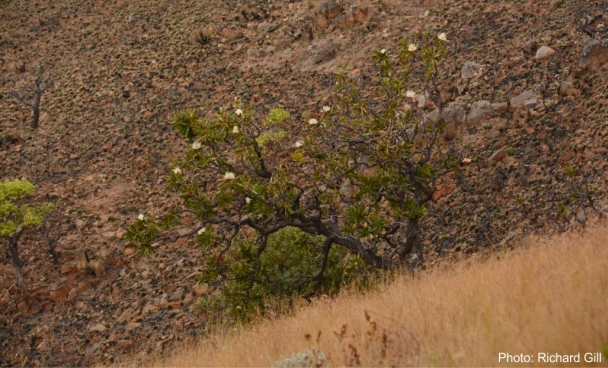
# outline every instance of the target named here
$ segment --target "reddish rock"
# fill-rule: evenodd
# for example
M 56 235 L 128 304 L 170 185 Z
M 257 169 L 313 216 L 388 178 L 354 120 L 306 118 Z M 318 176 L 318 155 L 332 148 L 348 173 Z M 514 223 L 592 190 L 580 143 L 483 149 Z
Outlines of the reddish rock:
M 67 285 L 63 284 L 64 285 L 58 285 L 56 284 L 51 287 L 50 296 L 49 295 L 50 300 L 57 302 L 58 301 L 67 300 L 68 296 L 70 290 Z
M 587 43 L 584 48 L 579 64 L 579 68 L 584 69 L 598 69 L 604 64 L 608 62 L 608 39 L 604 39 L 600 41 L 598 40 L 593 40 Z
M 443 197 L 444 197 L 452 193 L 456 188 L 456 184 L 450 184 L 442 187 L 433 193 L 432 198 L 433 201 L 436 201 Z
M 494 153 L 490 158 L 490 160 L 496 162 L 500 160 L 506 156 L 506 147 L 504 147 Z

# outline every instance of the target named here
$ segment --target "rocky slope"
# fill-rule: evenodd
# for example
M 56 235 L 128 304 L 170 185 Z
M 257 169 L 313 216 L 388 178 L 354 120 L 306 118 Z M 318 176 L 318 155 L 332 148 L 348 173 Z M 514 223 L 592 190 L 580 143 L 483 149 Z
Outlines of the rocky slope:
M 562 231 L 604 210 L 608 138 L 607 52 L 601 43 L 584 57 L 583 50 L 593 36 L 601 40 L 608 17 L 603 1 L 550 0 L 528 1 L 458 1 L 384 0 L 329 6 L 312 0 L 300 2 L 123 1 L 59 0 L 52 2 L 0 1 L 0 110 L 0 180 L 25 176 L 37 185 L 37 199 L 57 202 L 63 217 L 58 247 L 59 265 L 53 264 L 40 233 L 27 235 L 20 248 L 29 292 L 21 296 L 15 284 L 8 252 L 3 250 L 0 266 L 0 365 L 31 366 L 108 364 L 144 352 L 161 352 L 176 342 L 203 333 L 205 318 L 196 314 L 195 300 L 212 291 L 194 283 L 204 261 L 188 239 L 161 247 L 154 256 L 141 257 L 121 239 L 126 227 L 141 213 L 159 214 L 180 202 L 163 188 L 167 164 L 186 147 L 167 122 L 176 110 L 198 107 L 206 115 L 240 97 L 264 113 L 273 107 L 283 107 L 299 118 L 330 102 L 336 66 L 348 63 L 369 94 L 375 90 L 377 71 L 370 61 L 373 50 L 393 51 L 401 38 L 425 30 L 447 34 L 451 54 L 441 83 L 445 99 L 452 102 L 453 139 L 459 139 L 468 160 L 463 162 L 463 175 L 444 182 L 424 224 L 429 262 L 502 250 L 506 241 L 533 231 Z M 43 96 L 40 129 L 28 129 L 31 113 L 26 106 L 6 97 L 6 93 L 28 84 L 43 62 L 56 82 Z M 594 204 L 585 203 L 560 216 L 556 208 L 567 201 L 586 178 L 596 188 Z M 565 166 L 573 166 L 580 174 L 572 184 L 559 180 Z M 85 268 L 84 254 L 103 263 L 102 269 Z M 191 35 L 199 29 L 204 38 Z

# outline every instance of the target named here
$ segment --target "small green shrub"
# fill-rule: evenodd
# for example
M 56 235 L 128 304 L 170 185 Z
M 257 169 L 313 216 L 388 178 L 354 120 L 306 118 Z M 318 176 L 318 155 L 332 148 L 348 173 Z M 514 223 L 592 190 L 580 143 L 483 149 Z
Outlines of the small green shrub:
M 46 202 L 34 207 L 24 202 L 24 198 L 34 193 L 36 187 L 32 183 L 26 180 L 16 179 L 18 180 L 7 180 L 0 182 L 0 237 L 5 238 L 7 247 L 11 255 L 11 259 L 18 284 L 21 290 L 26 289 L 21 271 L 21 262 L 19 258 L 18 247 L 19 240 L 25 230 L 42 224 L 45 218 L 53 209 L 53 204 Z
M 201 299 L 197 307 L 214 323 L 220 320 L 238 321 L 242 322 L 250 320 L 255 314 L 263 314 L 278 301 L 290 303 L 297 295 L 306 297 L 320 292 L 330 295 L 335 294 L 342 285 L 358 281 L 361 286 L 369 286 L 373 276 L 378 272 L 365 264 L 358 256 L 348 253 L 345 249 L 334 247 L 330 251 L 322 278 L 320 272 L 323 263 L 319 256 L 319 251 L 323 245 L 323 237 L 310 235 L 295 227 L 286 227 L 271 235 L 265 250 L 260 257 L 256 259 L 255 238 L 249 237 L 239 238 L 231 249 L 224 253 L 218 251 L 207 256 L 207 268 L 199 278 L 199 282 L 218 288 L 217 294 Z M 255 273 L 260 281 L 252 285 L 251 275 Z M 206 231 L 199 235 L 199 240 L 211 233 Z

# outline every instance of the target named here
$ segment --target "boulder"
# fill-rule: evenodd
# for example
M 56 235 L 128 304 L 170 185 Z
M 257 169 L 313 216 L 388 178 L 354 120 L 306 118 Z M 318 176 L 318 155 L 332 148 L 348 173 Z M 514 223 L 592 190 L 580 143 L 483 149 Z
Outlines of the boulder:
M 342 13 L 343 9 L 341 4 L 331 1 L 333 2 L 325 2 L 321 4 L 319 8 L 317 13 L 319 14 L 318 25 L 321 27 L 326 27 L 336 18 Z
M 535 57 L 536 60 L 543 60 L 551 58 L 555 55 L 556 51 L 553 49 L 547 46 L 543 46 L 538 49 L 536 54 Z
M 481 100 L 473 103 L 470 110 L 468 117 L 468 122 L 469 124 L 477 126 L 481 124 L 491 116 L 493 112 L 490 101 L 486 100 Z
M 466 61 L 463 66 L 463 67 L 461 71 L 461 75 L 462 79 L 470 79 L 474 78 L 482 67 L 482 65 L 473 61 Z
M 589 69 L 593 70 L 598 69 L 604 64 L 608 62 L 608 39 L 600 40 L 592 40 L 585 45 L 579 64 L 579 68 L 584 69 Z

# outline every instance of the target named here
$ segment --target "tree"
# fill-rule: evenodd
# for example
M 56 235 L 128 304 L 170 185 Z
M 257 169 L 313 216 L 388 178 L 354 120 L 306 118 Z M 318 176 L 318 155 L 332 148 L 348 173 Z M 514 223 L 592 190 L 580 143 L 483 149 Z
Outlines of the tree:
M 369 266 L 383 271 L 405 267 L 411 270 L 423 261 L 420 222 L 441 178 L 458 169 L 458 159 L 454 145 L 441 139 L 447 128 L 445 120 L 446 111 L 437 80 L 442 59 L 447 55 L 445 33 L 435 38 L 424 32 L 411 40 L 403 40 L 395 56 L 384 50 L 376 52 L 372 59 L 379 65 L 380 87 L 372 98 L 360 89 L 358 81 L 350 79 L 347 67 L 338 71 L 334 106 L 323 106 L 318 115 L 303 123 L 293 120 L 287 111 L 273 108 L 264 119 L 257 119 L 253 109 L 236 100 L 232 109 L 221 109 L 212 120 L 200 119 L 194 110 L 175 114 L 173 124 L 191 148 L 171 166 L 167 186 L 180 194 L 185 208 L 166 215 L 162 221 L 142 216 L 128 229 L 127 238 L 144 252 L 150 252 L 161 241 L 172 237 L 158 235 L 189 215 L 200 224 L 183 236 L 195 236 L 197 244 L 205 251 L 218 284 L 231 282 L 236 275 L 225 262 L 247 265 L 246 274 L 249 281 L 242 295 L 245 301 L 256 285 L 277 283 L 260 261 L 268 250 L 269 239 L 285 229 L 295 229 L 321 240 L 313 247 L 318 261 L 316 272 L 294 276 L 290 285 L 296 289 L 323 282 L 332 248 L 339 247 Z M 413 91 L 417 81 L 419 93 Z M 243 250 L 243 242 L 250 244 Z
M 53 86 L 54 80 L 49 73 L 45 73 L 45 67 L 43 63 L 40 68 L 34 80 L 34 87 L 29 87 L 21 86 L 20 83 L 11 80 L 19 90 L 17 91 L 9 91 L 7 94 L 7 98 L 12 98 L 21 103 L 32 108 L 33 115 L 31 123 L 31 129 L 37 129 L 39 125 L 41 97 L 47 90 Z M 28 95 L 33 95 L 33 101 L 26 100 Z
M 32 206 L 23 202 L 23 198 L 31 194 L 35 191 L 35 187 L 30 181 L 17 179 L 18 180 L 6 180 L 0 183 L 0 237 L 5 238 L 7 242 L 6 244 L 11 256 L 12 263 L 19 288 L 24 292 L 25 286 L 21 269 L 21 264 L 18 245 L 20 239 L 26 229 L 40 225 L 43 223 L 45 217 L 52 211 L 53 207 L 51 203 L 43 203 L 37 206 Z

